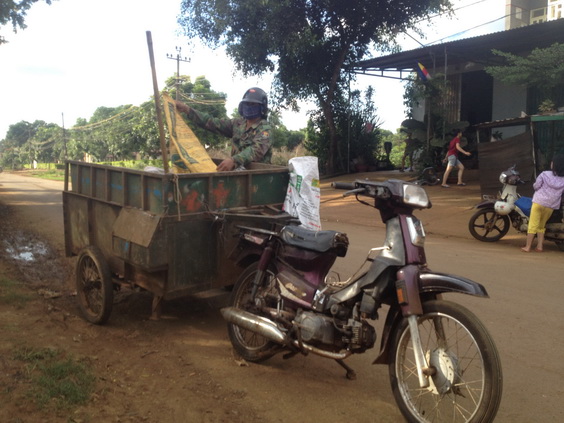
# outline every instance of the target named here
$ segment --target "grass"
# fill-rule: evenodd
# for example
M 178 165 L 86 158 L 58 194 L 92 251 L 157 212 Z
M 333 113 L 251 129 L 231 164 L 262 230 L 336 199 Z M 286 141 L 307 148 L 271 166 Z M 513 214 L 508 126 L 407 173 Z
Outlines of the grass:
M 89 400 L 95 384 L 95 377 L 92 370 L 87 362 L 77 360 L 72 357 L 65 357 L 61 351 L 55 349 L 45 348 L 39 349 L 27 347 L 22 347 L 15 351 L 13 357 L 16 360 L 24 362 L 24 373 L 31 384 L 26 395 L 41 409 L 53 407 L 58 410 L 65 410 L 85 403 Z
M 64 181 L 64 170 L 58 169 L 53 169 L 47 170 L 38 169 L 34 170 L 27 170 L 26 175 L 44 179 L 60 181 Z
M 0 304 L 12 305 L 17 308 L 23 308 L 27 302 L 31 300 L 32 296 L 24 292 L 23 288 L 15 282 L 3 276 L 0 276 Z

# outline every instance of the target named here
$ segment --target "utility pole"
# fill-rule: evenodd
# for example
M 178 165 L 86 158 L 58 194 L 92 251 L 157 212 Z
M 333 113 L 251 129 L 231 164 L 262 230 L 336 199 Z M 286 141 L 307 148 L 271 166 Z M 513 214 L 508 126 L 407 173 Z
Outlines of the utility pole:
M 64 113 L 60 113 L 62 114 L 62 129 L 63 147 L 64 161 L 68 160 L 67 159 L 67 155 L 66 136 L 64 120 Z
M 167 53 L 167 58 L 172 59 L 177 61 L 177 65 L 176 84 L 176 100 L 179 100 L 179 89 L 181 80 L 179 72 L 179 65 L 181 61 L 184 62 L 190 62 L 190 60 L 185 57 L 183 59 L 181 56 L 181 47 L 176 46 L 176 52 L 177 50 L 176 56 Z

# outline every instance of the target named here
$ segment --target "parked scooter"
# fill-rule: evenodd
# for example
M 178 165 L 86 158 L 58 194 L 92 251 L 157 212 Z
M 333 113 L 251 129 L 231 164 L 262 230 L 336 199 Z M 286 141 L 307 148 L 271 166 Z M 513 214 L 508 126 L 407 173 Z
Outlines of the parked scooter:
M 502 190 L 497 199 L 489 198 L 475 206 L 478 210 L 470 219 L 468 228 L 472 236 L 478 240 L 486 242 L 494 242 L 499 240 L 508 233 L 511 224 L 519 232 L 526 234 L 532 202 L 531 197 L 522 197 L 517 192 L 517 185 L 524 184 L 515 165 L 501 173 L 499 179 L 502 184 Z M 546 225 L 545 240 L 554 241 L 560 250 L 564 251 L 564 205 L 559 210 L 555 210 Z
M 373 363 L 388 365 L 392 391 L 402 413 L 409 422 L 492 422 L 496 414 L 502 395 L 502 371 L 499 356 L 494 342 L 484 326 L 472 312 L 457 303 L 444 300 L 442 294 L 452 292 L 488 297 L 486 289 L 480 284 L 465 278 L 431 271 L 427 266 L 424 247 L 425 235 L 422 222 L 412 214 L 415 209 L 431 208 L 431 204 L 423 187 L 400 180 L 390 180 L 383 182 L 357 180 L 353 183 L 334 183 L 334 188 L 350 190 L 344 196 L 355 195 L 358 202 L 378 209 L 387 227 L 384 246 L 371 249 L 363 265 L 356 274 L 345 280 L 330 277 L 330 270 L 337 257 L 345 257 L 349 243 L 346 234 L 334 231 L 311 231 L 299 226 L 285 226 L 279 232 L 242 226 L 237 252 L 238 263 L 247 266 L 234 286 L 229 307 L 222 309 L 222 315 L 228 322 L 228 334 L 235 351 L 246 361 L 261 362 L 284 350 L 286 359 L 298 353 L 312 353 L 334 360 L 344 368 L 349 379 L 354 379 L 357 375 L 343 360 L 353 354 L 364 353 L 375 345 L 377 335 L 369 320 L 378 319 L 381 305 L 389 306 L 381 339 L 380 353 Z M 371 205 L 360 197 L 374 200 Z

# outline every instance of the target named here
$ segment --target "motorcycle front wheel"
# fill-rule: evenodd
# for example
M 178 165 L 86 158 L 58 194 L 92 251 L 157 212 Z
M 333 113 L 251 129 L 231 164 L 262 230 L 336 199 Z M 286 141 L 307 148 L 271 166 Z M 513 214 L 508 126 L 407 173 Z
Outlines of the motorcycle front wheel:
M 506 215 L 499 215 L 493 208 L 479 209 L 470 219 L 468 227 L 471 234 L 477 240 L 485 242 L 496 242 L 506 235 L 510 226 L 510 218 Z
M 421 388 L 419 382 L 409 327 L 405 318 L 394 335 L 392 359 L 389 366 L 390 379 L 394 396 L 403 415 L 410 422 L 436 422 L 440 421 L 474 423 L 481 422 L 492 422 L 497 412 L 501 400 L 502 388 L 502 372 L 500 360 L 495 344 L 486 329 L 473 313 L 458 304 L 440 300 L 426 302 L 423 306 L 424 312 L 418 319 L 418 327 L 425 357 L 431 374 L 428 387 Z
M 236 282 L 230 298 L 230 306 L 250 312 L 254 314 L 261 315 L 260 310 L 260 306 L 269 306 L 276 308 L 276 302 L 279 296 L 278 292 L 275 287 L 275 271 L 272 267 L 267 270 L 259 287 L 254 302 L 251 296 L 252 288 L 258 268 L 258 262 L 255 262 L 245 269 Z M 228 334 L 234 350 L 244 359 L 251 362 L 261 362 L 273 356 L 283 348 L 279 345 L 256 333 L 242 328 L 232 323 L 228 323 Z

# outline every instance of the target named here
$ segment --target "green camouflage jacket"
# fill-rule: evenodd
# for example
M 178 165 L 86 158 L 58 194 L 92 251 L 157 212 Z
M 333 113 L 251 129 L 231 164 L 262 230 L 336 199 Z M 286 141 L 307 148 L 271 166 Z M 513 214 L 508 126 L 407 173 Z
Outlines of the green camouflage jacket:
M 246 166 L 251 162 L 257 162 L 270 163 L 272 154 L 271 148 L 270 137 L 271 126 L 265 118 L 254 124 L 247 130 L 246 127 L 246 122 L 245 118 L 225 119 L 214 118 L 202 112 L 201 113 L 191 108 L 187 115 L 189 119 L 199 126 L 212 132 L 231 138 L 232 144 L 232 148 L 231 155 L 238 166 Z

